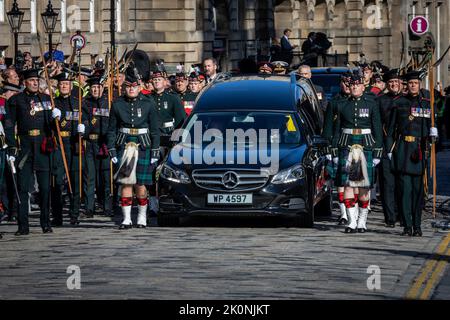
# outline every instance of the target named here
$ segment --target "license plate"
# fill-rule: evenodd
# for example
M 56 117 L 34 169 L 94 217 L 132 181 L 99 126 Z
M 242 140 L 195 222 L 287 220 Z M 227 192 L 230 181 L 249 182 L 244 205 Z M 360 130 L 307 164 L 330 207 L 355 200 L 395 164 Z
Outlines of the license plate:
M 253 203 L 253 199 L 252 194 L 208 194 L 208 204 L 220 204 L 241 205 L 243 204 L 248 205 L 252 205 Z

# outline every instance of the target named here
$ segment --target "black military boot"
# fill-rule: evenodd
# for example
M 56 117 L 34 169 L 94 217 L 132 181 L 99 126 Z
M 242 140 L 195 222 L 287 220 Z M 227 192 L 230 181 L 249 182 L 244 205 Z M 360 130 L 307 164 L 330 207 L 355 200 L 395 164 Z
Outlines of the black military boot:
M 413 236 L 417 236 L 422 237 L 423 233 L 422 235 L 422 231 L 420 227 L 416 228 L 415 227 L 413 234 Z
M 413 234 L 412 228 L 405 227 L 401 235 L 404 236 L 412 236 Z
M 61 227 L 63 225 L 63 221 L 59 219 L 52 219 L 51 224 L 52 227 Z

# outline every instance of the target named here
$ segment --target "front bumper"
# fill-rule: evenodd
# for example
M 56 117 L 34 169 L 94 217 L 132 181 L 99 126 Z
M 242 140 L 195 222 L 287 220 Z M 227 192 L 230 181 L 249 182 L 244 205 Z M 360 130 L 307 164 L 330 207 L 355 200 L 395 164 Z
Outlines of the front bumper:
M 197 186 L 193 183 L 189 184 L 177 184 L 160 177 L 158 184 L 160 214 L 167 214 L 183 216 L 228 216 L 246 216 L 250 217 L 261 216 L 295 216 L 302 213 L 308 213 L 310 206 L 306 182 L 305 180 L 286 185 L 273 185 L 269 183 L 265 187 L 251 191 L 239 192 L 222 192 L 223 194 L 250 193 L 254 196 L 252 205 L 212 205 L 207 203 L 207 197 L 208 193 L 220 194 L 221 192 L 213 191 L 209 191 Z

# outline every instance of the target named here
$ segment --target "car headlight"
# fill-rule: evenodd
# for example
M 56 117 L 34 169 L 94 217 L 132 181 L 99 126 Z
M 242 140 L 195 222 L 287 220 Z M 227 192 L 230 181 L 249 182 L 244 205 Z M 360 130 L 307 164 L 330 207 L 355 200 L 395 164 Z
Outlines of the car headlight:
M 295 166 L 279 172 L 272 178 L 272 183 L 275 184 L 285 184 L 292 183 L 304 178 L 305 176 L 305 171 L 302 165 L 295 165 Z
M 161 167 L 160 176 L 163 178 L 170 181 L 177 183 L 187 184 L 191 183 L 191 181 L 187 173 L 181 170 L 172 168 L 165 164 Z

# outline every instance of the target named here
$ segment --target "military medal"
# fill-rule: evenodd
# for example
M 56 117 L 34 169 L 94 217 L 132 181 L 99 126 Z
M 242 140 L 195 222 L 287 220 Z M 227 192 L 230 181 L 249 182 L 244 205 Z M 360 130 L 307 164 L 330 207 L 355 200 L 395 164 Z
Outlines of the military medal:
M 168 104 L 167 101 L 164 101 L 164 108 L 167 109 L 168 108 Z
M 142 116 L 142 112 L 141 108 L 138 108 L 137 111 L 138 117 L 141 117 Z

